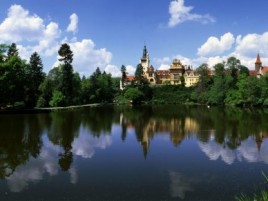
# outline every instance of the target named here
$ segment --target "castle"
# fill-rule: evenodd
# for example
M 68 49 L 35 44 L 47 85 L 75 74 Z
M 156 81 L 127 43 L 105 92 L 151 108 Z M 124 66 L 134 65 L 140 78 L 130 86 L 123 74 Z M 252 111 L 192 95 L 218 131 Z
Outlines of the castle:
M 143 70 L 143 77 L 147 79 L 149 83 L 153 85 L 166 84 L 176 85 L 181 84 L 184 82 L 185 86 L 188 87 L 195 85 L 199 80 L 199 75 L 193 70 L 191 66 L 186 66 L 181 63 L 179 59 L 174 59 L 168 70 L 155 70 L 153 66 L 149 64 L 151 63 L 150 62 L 149 54 L 146 47 L 145 45 L 144 47 L 142 56 L 140 60 L 140 65 L 142 66 Z M 134 78 L 134 76 L 127 76 L 126 80 L 125 81 L 125 85 L 129 85 Z M 120 89 L 123 89 L 123 86 L 121 82 L 120 87 Z
M 146 78 L 151 85 L 160 85 L 164 84 L 177 85 L 184 83 L 185 87 L 189 87 L 193 86 L 197 84 L 199 80 L 199 74 L 195 71 L 189 66 L 183 65 L 179 59 L 175 58 L 170 66 L 168 70 L 155 70 L 153 66 L 150 63 L 149 53 L 148 52 L 146 46 L 144 46 L 142 56 L 139 63 L 143 69 L 143 77 Z M 263 66 L 259 54 L 257 54 L 255 65 L 255 70 L 249 70 L 250 76 L 255 76 L 259 78 L 265 74 L 268 70 L 268 66 Z M 134 80 L 135 76 L 127 76 L 126 80 L 124 80 L 124 86 L 129 85 Z M 120 89 L 122 90 L 124 89 L 123 84 L 121 79 L 120 84 Z M 208 75 L 213 75 L 215 71 L 210 70 Z

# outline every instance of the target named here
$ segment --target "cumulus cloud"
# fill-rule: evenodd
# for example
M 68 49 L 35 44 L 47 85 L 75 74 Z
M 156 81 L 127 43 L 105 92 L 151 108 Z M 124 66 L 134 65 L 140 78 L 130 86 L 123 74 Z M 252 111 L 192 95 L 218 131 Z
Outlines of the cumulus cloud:
M 52 21 L 47 23 L 39 16 L 31 13 L 20 5 L 13 5 L 9 8 L 7 16 L 0 25 L 0 43 L 7 43 L 16 42 L 21 57 L 27 60 L 34 51 L 38 52 L 41 56 L 45 56 L 47 61 L 54 61 L 55 65 L 44 65 L 46 68 L 60 64 L 55 61 L 59 47 L 63 43 L 69 43 L 70 47 L 74 54 L 73 66 L 75 71 L 79 72 L 82 75 L 88 76 L 99 67 L 103 70 L 107 68 L 112 75 L 118 75 L 118 70 L 115 66 L 111 64 L 112 57 L 112 53 L 106 50 L 106 48 L 96 48 L 94 43 L 91 39 L 87 38 L 79 40 L 76 38 L 69 39 L 64 36 L 62 31 L 60 28 L 58 23 Z M 70 23 L 65 31 L 75 33 L 78 29 L 78 17 L 74 12 L 70 17 Z M 49 69 L 45 69 L 45 71 L 49 71 Z
M 227 33 L 226 33 L 219 39 L 215 37 L 209 37 L 207 41 L 198 49 L 198 55 L 203 56 L 208 56 L 221 54 L 225 52 L 226 51 L 231 49 L 233 44 L 234 44 L 235 40 L 234 35 L 229 32 Z
M 56 53 L 59 44 L 58 40 L 61 35 L 61 30 L 56 22 L 50 22 L 47 24 L 45 24 L 43 19 L 38 16 L 34 14 L 30 14 L 30 12 L 19 5 L 12 5 L 8 11 L 8 15 L 0 25 L 0 42 L 5 43 L 17 42 L 16 43 L 23 42 L 30 42 L 31 45 L 23 45 L 17 44 L 21 58 L 28 59 L 31 54 L 35 51 L 45 56 L 50 56 Z
M 113 65 L 107 65 L 104 70 L 105 70 L 106 73 L 110 73 L 112 76 L 113 77 L 121 77 L 121 71 L 117 66 Z
M 199 65 L 202 63 L 208 63 L 210 67 L 211 67 L 217 63 L 224 61 L 226 61 L 229 56 L 234 56 L 240 60 L 242 65 L 246 66 L 250 69 L 254 69 L 254 65 L 256 58 L 257 53 L 260 53 L 263 65 L 268 65 L 268 31 L 261 34 L 257 34 L 255 33 L 243 35 L 239 35 L 235 37 L 232 33 L 228 32 L 223 35 L 219 39 L 215 37 L 209 37 L 208 40 L 197 50 L 199 57 L 191 61 Z
M 108 51 L 104 48 L 98 49 L 95 47 L 95 43 L 90 39 L 83 39 L 82 41 L 72 42 L 69 43 L 70 47 L 73 52 L 74 55 L 73 60 L 73 64 L 74 70 L 79 72 L 84 75 L 90 75 L 95 71 L 97 67 L 103 68 L 109 65 L 112 59 L 112 53 Z
M 127 65 L 126 68 L 126 72 L 127 70 L 128 75 L 134 75 L 136 70 L 136 67 L 135 67 L 131 65 Z
M 184 5 L 184 0 L 175 0 L 170 2 L 169 9 L 170 18 L 168 24 L 169 27 L 173 27 L 177 25 L 186 21 L 197 21 L 205 24 L 208 23 L 215 22 L 215 19 L 211 16 L 209 14 L 201 15 L 193 13 L 191 13 L 191 11 L 193 8 L 192 6 L 188 6 L 188 7 Z
M 78 18 L 77 14 L 73 13 L 70 17 L 70 23 L 67 28 L 66 30 L 67 32 L 71 32 L 76 33 L 78 30 Z

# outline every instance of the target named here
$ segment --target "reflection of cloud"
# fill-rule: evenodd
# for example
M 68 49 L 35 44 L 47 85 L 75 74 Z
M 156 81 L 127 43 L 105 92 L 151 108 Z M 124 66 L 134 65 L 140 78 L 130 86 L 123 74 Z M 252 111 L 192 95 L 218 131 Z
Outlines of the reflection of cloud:
M 91 135 L 90 135 L 86 132 L 80 132 L 79 138 L 75 139 L 72 145 L 73 149 L 73 151 L 72 149 L 74 155 L 80 156 L 84 158 L 92 158 L 95 153 L 95 149 L 97 148 L 104 149 L 111 145 L 112 143 L 111 136 L 106 135 L 102 135 L 97 138 Z
M 185 197 L 185 193 L 190 191 L 194 191 L 193 187 L 192 189 L 192 185 L 194 182 L 194 180 L 183 175 L 177 172 L 171 171 L 169 174 L 171 182 L 170 186 L 171 196 L 174 197 L 180 197 L 178 198 L 184 199 Z
M 73 167 L 72 166 L 69 170 L 71 183 L 74 184 L 76 184 L 78 180 L 77 170 Z
M 235 155 L 233 151 L 230 149 L 226 147 L 225 148 L 221 145 L 217 143 L 214 141 L 210 141 L 206 143 L 200 142 L 198 144 L 202 151 L 208 156 L 210 160 L 217 160 L 218 158 L 222 158 L 222 160 L 228 164 L 232 164 L 233 163 L 235 159 Z
M 267 140 L 263 140 L 260 151 L 258 149 L 255 140 L 251 138 L 252 139 L 248 139 L 242 142 L 240 147 L 237 149 L 238 153 L 238 157 L 241 161 L 244 158 L 246 161 L 251 162 L 263 162 L 267 164 L 268 164 L 268 142 Z
M 55 146 L 50 142 L 46 139 L 43 139 L 43 146 L 41 150 L 40 156 L 38 159 L 32 158 L 31 158 L 27 164 L 19 166 L 14 173 L 10 176 L 6 178 L 11 192 L 19 192 L 23 190 L 23 189 L 27 187 L 29 182 L 35 182 L 43 179 L 43 175 L 45 172 L 52 176 L 52 175 L 56 175 L 58 172 L 58 153 L 60 149 L 59 147 Z
M 237 157 L 238 161 L 243 161 L 243 159 L 248 162 L 263 162 L 267 164 L 268 164 L 268 142 L 267 140 L 263 140 L 260 151 L 258 150 L 255 139 L 253 138 L 249 138 L 241 142 L 241 144 L 236 150 L 232 150 L 226 147 L 224 149 L 223 145 L 219 144 L 212 140 L 206 143 L 204 143 L 198 142 L 199 146 L 204 153 L 208 156 L 210 160 L 216 160 L 220 158 L 222 158 L 222 160 L 228 164 L 232 164 L 235 160 Z

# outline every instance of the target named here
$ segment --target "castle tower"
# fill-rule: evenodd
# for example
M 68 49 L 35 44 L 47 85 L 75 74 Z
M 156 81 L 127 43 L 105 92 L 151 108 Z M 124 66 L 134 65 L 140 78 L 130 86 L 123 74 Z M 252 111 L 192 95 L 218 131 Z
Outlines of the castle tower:
M 259 53 L 258 53 L 255 64 L 255 70 L 259 73 L 262 66 L 262 63 L 260 59 Z
M 145 73 L 146 75 L 146 73 L 148 70 L 150 62 L 149 58 L 149 54 L 147 50 L 146 46 L 144 46 L 143 53 L 142 57 L 140 62 L 143 68 L 144 75 Z

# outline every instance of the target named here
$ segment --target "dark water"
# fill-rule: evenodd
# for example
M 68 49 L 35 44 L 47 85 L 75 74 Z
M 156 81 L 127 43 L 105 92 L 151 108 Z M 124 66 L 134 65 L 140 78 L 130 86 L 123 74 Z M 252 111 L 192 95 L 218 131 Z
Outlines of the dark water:
M 0 115 L 0 200 L 14 201 L 19 200 L 35 201 L 70 200 L 81 201 L 90 200 L 232 200 L 241 193 L 252 194 L 268 187 L 261 172 L 268 174 L 268 110 L 249 110 L 194 107 L 183 107 L 175 106 L 142 107 L 138 108 L 122 107 L 101 107 L 45 114 L 11 115 Z

